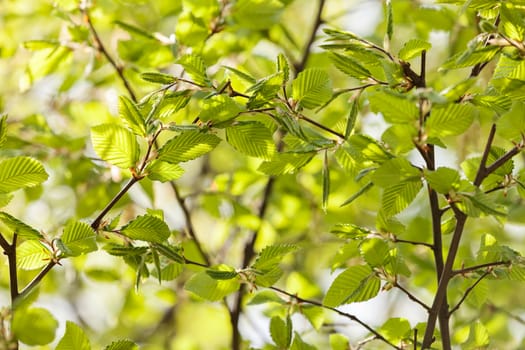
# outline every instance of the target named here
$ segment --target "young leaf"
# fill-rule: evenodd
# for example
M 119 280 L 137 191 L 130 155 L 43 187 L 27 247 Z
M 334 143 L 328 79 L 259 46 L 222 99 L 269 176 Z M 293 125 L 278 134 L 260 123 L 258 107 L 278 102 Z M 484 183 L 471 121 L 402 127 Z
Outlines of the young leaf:
M 18 246 L 16 251 L 17 253 L 17 267 L 24 270 L 32 270 L 37 269 L 49 263 L 52 257 L 51 253 L 48 248 L 43 245 L 43 244 L 36 240 L 28 240 L 23 242 Z
M 235 23 L 242 27 L 254 30 L 259 30 L 266 29 L 279 22 L 280 16 L 284 7 L 283 1 L 273 0 L 268 0 L 264 1 L 256 0 L 237 0 L 231 9 Z
M 181 253 L 182 249 L 179 247 L 175 247 L 170 245 L 164 244 L 153 244 L 154 248 L 158 250 L 160 254 L 164 255 L 164 256 L 173 261 L 180 264 L 184 264 L 185 260 Z
M 350 56 L 343 55 L 335 52 L 331 52 L 329 56 L 336 68 L 345 74 L 349 76 L 360 80 L 364 80 L 372 76 L 371 72 L 366 68 L 358 61 Z
M 297 245 L 289 244 L 281 244 L 275 245 L 266 246 L 259 254 L 255 262 L 253 263 L 252 268 L 260 271 L 270 270 L 276 267 L 284 257 L 285 255 L 294 251 L 298 249 Z
M 297 78 L 292 83 L 292 98 L 297 101 L 300 106 L 308 109 L 312 109 L 321 105 L 330 99 L 332 95 L 331 83 L 329 75 L 323 70 L 316 68 L 308 68 L 298 74 Z
M 396 344 L 406 339 L 410 339 L 412 331 L 409 321 L 405 319 L 401 318 L 390 318 L 380 327 L 378 331 L 387 339 L 392 343 Z
M 139 146 L 135 136 L 132 132 L 125 128 L 115 124 L 103 124 L 91 128 L 91 138 L 94 149 L 101 159 L 106 161 L 111 164 L 124 169 L 134 167 L 138 161 L 139 155 Z
M 120 340 L 113 342 L 104 348 L 104 350 L 138 350 L 139 346 L 135 343 L 130 340 Z
M 0 118 L 0 150 L 2 147 L 7 139 L 7 115 L 2 115 Z
M 392 0 L 387 0 L 386 3 L 386 18 L 387 28 L 386 35 L 389 41 L 391 40 L 393 35 L 394 29 L 394 20 Z
M 369 229 L 359 226 L 352 224 L 337 224 L 331 229 L 330 233 L 334 234 L 343 239 L 360 239 L 364 238 L 370 234 L 371 232 Z
M 137 107 L 134 102 L 125 96 L 120 96 L 119 101 L 119 115 L 129 129 L 139 136 L 146 136 L 146 126 L 142 115 Z
M 355 193 L 350 197 L 343 202 L 340 206 L 341 207 L 351 204 L 352 202 L 367 192 L 374 186 L 373 182 L 368 182 Z
M 148 175 L 147 176 L 152 180 L 162 182 L 167 182 L 175 180 L 181 177 L 184 173 L 184 169 L 179 165 L 166 162 L 156 159 L 148 164 L 145 171 Z
M 382 200 L 382 210 L 386 216 L 392 216 L 397 214 L 403 210 L 410 205 L 417 195 L 422 187 L 422 183 L 418 180 L 419 181 L 403 181 L 393 185 L 385 189 L 383 193 Z
M 175 164 L 177 163 L 184 162 L 197 158 L 209 152 L 220 143 L 220 139 L 214 135 L 195 130 L 196 131 L 188 131 L 180 134 L 167 142 L 163 146 L 159 151 L 158 159 L 167 162 Z
M 345 129 L 345 139 L 349 139 L 348 138 L 354 129 L 359 109 L 358 99 L 356 98 L 352 103 L 349 115 L 347 121 Z
M 125 226 L 120 230 L 123 234 L 132 239 L 140 240 L 155 243 L 162 243 L 166 241 L 171 234 L 168 225 L 162 220 L 157 218 L 157 217 L 146 214 L 147 215 L 139 216 Z
M 66 246 L 67 250 L 67 255 L 72 256 L 76 256 L 87 253 L 97 250 L 96 237 L 95 233 L 88 224 L 83 222 L 77 221 L 73 221 L 67 224 L 61 237 L 62 243 Z
M 176 80 L 172 75 L 162 73 L 154 72 L 146 72 L 141 74 L 141 78 L 146 81 L 165 85 L 173 84 Z
M 279 175 L 295 173 L 299 169 L 309 163 L 312 158 L 314 154 L 312 153 L 276 153 L 271 161 L 265 161 L 259 166 L 258 170 L 266 174 L 275 176 Z
M 48 176 L 42 164 L 38 161 L 32 158 L 21 156 L 11 158 L 0 161 L 0 192 L 6 193 L 15 191 L 23 188 L 35 186 L 47 180 Z
M 295 332 L 294 334 L 293 341 L 292 346 L 291 344 L 290 350 L 316 350 L 318 349 L 314 346 L 309 344 L 303 341 L 299 333 Z
M 431 188 L 440 193 L 445 194 L 449 193 L 449 191 L 459 186 L 460 176 L 457 170 L 445 167 L 440 167 L 434 171 L 431 171 L 427 169 L 424 170 L 424 176 Z
M 206 68 L 203 60 L 200 56 L 193 54 L 188 54 L 190 55 L 185 55 L 180 58 L 177 63 L 183 66 L 188 75 L 192 78 L 194 83 L 203 86 L 209 86 L 211 83 L 208 77 L 206 72 Z
M 404 158 L 394 158 L 384 162 L 374 173 L 372 177 L 373 183 L 381 187 L 389 187 L 396 183 L 409 180 L 409 181 L 418 180 L 421 176 L 421 172 L 408 161 Z
M 239 278 L 235 278 L 226 280 L 217 280 L 212 278 L 206 271 L 202 271 L 193 275 L 185 284 L 185 289 L 204 299 L 211 301 L 217 301 L 238 290 L 240 286 Z
M 428 42 L 418 39 L 411 39 L 403 45 L 398 55 L 401 60 L 407 61 L 415 57 L 420 55 L 422 51 L 428 51 L 432 45 Z
M 283 86 L 287 83 L 289 79 L 289 75 L 290 71 L 288 61 L 284 55 L 283 54 L 279 54 L 277 60 L 277 69 L 278 71 L 283 73 Z
M 240 122 L 226 128 L 226 139 L 230 145 L 231 145 L 240 152 L 246 155 L 261 158 L 265 160 L 270 160 L 275 155 L 276 149 L 271 132 L 262 123 L 256 122 Z
M 33 308 L 20 308 L 15 311 L 12 322 L 12 330 L 16 338 L 25 344 L 33 346 L 42 345 L 46 345 L 54 340 L 56 331 L 58 327 L 58 322 L 48 310 L 41 308 L 31 307 Z
M 270 334 L 274 342 L 279 348 L 284 349 L 288 348 L 290 346 L 292 339 L 292 324 L 291 320 L 289 316 L 287 317 L 286 321 L 277 316 L 273 316 L 270 321 Z
M 389 159 L 393 158 L 393 155 L 389 153 L 386 149 L 375 140 L 368 136 L 361 134 L 353 134 L 348 140 L 348 147 L 346 148 L 354 160 L 361 162 L 371 161 L 376 162 L 380 164 Z
M 330 334 L 329 338 L 331 350 L 344 350 L 351 349 L 348 338 L 344 335 L 343 334 L 333 333 L 335 334 Z
M 330 192 L 330 176 L 328 160 L 328 150 L 325 150 L 324 155 L 323 165 L 322 176 L 323 191 L 322 194 L 322 207 L 325 212 L 328 205 L 328 199 Z
M 505 217 L 508 215 L 506 209 L 500 205 L 494 202 L 490 195 L 485 193 L 478 189 L 477 188 L 475 193 L 460 192 L 461 195 L 466 198 L 467 202 L 472 204 L 476 208 L 480 210 L 485 214 L 498 216 Z M 472 214 L 474 216 L 478 216 L 473 213 Z
M 0 221 L 6 226 L 20 237 L 27 239 L 38 239 L 42 238 L 41 233 L 37 231 L 37 230 L 21 221 L 7 213 L 3 212 L 0 212 Z
M 419 114 L 419 110 L 414 102 L 410 100 L 404 95 L 386 89 L 382 89 L 370 94 L 369 98 L 371 110 L 376 113 L 381 113 L 386 121 L 390 123 L 397 124 L 395 123 L 401 124 L 414 123 L 417 119 Z
M 70 321 L 66 321 L 66 330 L 64 335 L 58 343 L 55 350 L 90 350 L 91 348 L 89 339 L 84 332 L 79 326 L 74 323 Z
M 387 243 L 383 239 L 377 238 L 372 238 L 362 242 L 359 247 L 361 255 L 370 267 L 376 267 L 384 265 L 385 261 L 389 258 L 389 248 Z
M 380 285 L 380 280 L 371 269 L 368 265 L 357 265 L 349 268 L 338 275 L 329 288 L 323 300 L 323 304 L 330 307 L 336 307 L 340 305 L 369 300 L 374 297 L 379 293 Z
M 216 124 L 230 120 L 238 116 L 240 112 L 244 110 L 243 106 L 239 104 L 232 98 L 226 95 L 215 95 L 211 97 L 204 100 L 203 99 L 201 112 L 200 112 L 198 117 L 200 121 L 205 123 L 210 122 Z
M 248 83 L 253 84 L 255 84 L 257 81 L 254 77 L 233 67 L 227 66 L 222 66 L 229 71 L 230 71 L 240 78 Z
M 525 110 L 525 104 L 522 102 L 515 102 L 511 110 L 503 115 L 497 120 L 496 124 L 497 126 L 496 130 L 498 135 L 507 140 L 512 141 L 517 141 L 521 139 L 525 133 L 525 115 L 522 110 Z
M 433 137 L 440 138 L 448 136 L 455 136 L 463 133 L 470 127 L 474 119 L 474 111 L 471 106 L 462 104 L 450 104 L 445 107 L 434 107 L 430 116 L 425 126 L 428 137 Z

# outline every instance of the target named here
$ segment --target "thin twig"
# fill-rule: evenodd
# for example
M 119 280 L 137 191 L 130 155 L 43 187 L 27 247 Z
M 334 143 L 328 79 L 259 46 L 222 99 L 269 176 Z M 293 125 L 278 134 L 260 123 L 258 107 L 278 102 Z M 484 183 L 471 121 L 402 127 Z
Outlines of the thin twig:
M 495 136 L 496 130 L 496 124 L 492 124 L 486 144 L 483 152 L 478 170 L 474 182 L 475 186 L 479 187 L 484 179 L 490 174 L 486 166 L 492 144 Z
M 486 276 L 490 274 L 490 269 L 487 269 L 482 275 L 478 277 L 478 278 L 470 287 L 465 290 L 465 292 L 462 297 L 456 305 L 449 311 L 449 315 L 451 315 L 456 311 L 457 311 L 462 304 L 466 299 L 468 296 L 474 289 Z
M 311 119 L 304 115 L 300 114 L 298 116 L 300 119 L 305 121 L 321 129 L 338 137 L 342 139 L 345 139 L 344 135 L 323 125 Z
M 399 239 L 398 238 L 394 236 L 392 240 L 395 243 L 404 243 L 413 245 L 424 246 L 429 248 L 432 249 L 434 248 L 433 245 L 425 242 L 413 241 L 409 240 Z
M 507 265 L 507 266 L 511 264 L 511 261 L 499 261 L 497 262 L 492 262 L 473 266 L 464 268 L 458 270 L 454 270 L 452 271 L 452 275 L 456 276 L 457 275 L 462 275 L 468 273 L 474 272 L 480 269 L 489 267 Z
M 395 282 L 394 286 L 401 290 L 403 293 L 407 295 L 407 297 L 421 306 L 426 310 L 430 310 L 430 307 L 416 297 L 410 292 L 399 284 L 400 283 Z
M 325 309 L 333 311 L 340 315 L 345 317 L 359 324 L 373 334 L 377 339 L 382 341 L 394 348 L 400 350 L 402 349 L 389 341 L 377 331 L 366 323 L 355 316 L 351 314 L 342 311 L 334 307 L 328 306 L 318 301 L 306 299 L 300 297 L 295 294 L 290 293 L 274 286 L 268 288 L 280 293 L 288 296 L 294 299 L 300 303 L 304 303 L 321 307 Z
M 45 268 L 40 271 L 26 287 L 25 286 L 21 292 L 20 292 L 18 298 L 22 298 L 29 294 L 41 281 L 52 269 L 57 263 L 56 262 L 52 260 L 45 267 Z
M 304 70 L 311 51 L 311 48 L 315 40 L 316 35 L 317 31 L 322 24 L 323 23 L 322 14 L 325 4 L 325 0 L 319 0 L 319 2 L 316 14 L 315 20 L 313 24 L 313 28 L 307 41 L 302 55 L 300 61 L 293 64 L 296 74 Z

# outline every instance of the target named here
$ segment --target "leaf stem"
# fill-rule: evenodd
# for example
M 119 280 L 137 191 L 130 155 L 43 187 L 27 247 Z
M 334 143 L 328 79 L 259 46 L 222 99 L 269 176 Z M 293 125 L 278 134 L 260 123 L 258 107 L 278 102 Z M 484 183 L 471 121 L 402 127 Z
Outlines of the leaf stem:
M 450 315 L 457 311 L 462 304 L 473 290 L 486 276 L 490 274 L 490 269 L 488 269 L 480 276 L 479 276 L 477 280 L 469 287 L 465 290 L 465 292 L 462 297 L 456 305 L 449 311 L 449 315 Z
M 416 297 L 410 292 L 399 284 L 400 283 L 395 282 L 394 286 L 401 290 L 403 293 L 407 295 L 407 297 L 421 306 L 426 310 L 429 311 L 430 309 L 430 307 Z

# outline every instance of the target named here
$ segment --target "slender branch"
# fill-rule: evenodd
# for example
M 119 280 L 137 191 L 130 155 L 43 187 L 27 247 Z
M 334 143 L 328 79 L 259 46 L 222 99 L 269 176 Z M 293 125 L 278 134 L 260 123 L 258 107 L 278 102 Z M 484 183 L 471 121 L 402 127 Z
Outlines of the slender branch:
M 462 297 L 456 305 L 449 311 L 449 315 L 453 314 L 456 310 L 457 311 L 462 304 L 473 290 L 486 276 L 490 274 L 490 269 L 487 269 L 482 275 L 478 277 L 478 278 L 470 287 L 465 290 L 465 292 Z
M 413 241 L 409 240 L 399 239 L 398 238 L 394 236 L 392 240 L 395 243 L 404 243 L 414 245 L 424 246 L 430 248 L 430 249 L 434 249 L 434 246 L 431 244 L 424 242 Z
M 181 196 L 177 185 L 172 181 L 170 185 L 175 195 L 177 202 L 182 210 L 184 217 L 186 225 L 186 229 L 187 233 L 194 242 L 199 253 L 202 257 L 205 262 L 205 266 L 209 266 L 211 264 L 211 260 L 209 256 L 203 248 L 200 241 L 197 236 L 194 227 L 191 217 L 190 211 L 185 202 L 184 198 Z
M 403 293 L 407 295 L 407 297 L 421 306 L 426 310 L 429 311 L 430 309 L 430 307 L 416 297 L 409 291 L 396 282 L 393 285 L 402 291 Z
M 281 289 L 271 285 L 270 289 L 285 295 L 294 299 L 300 303 L 304 303 L 321 307 L 325 309 L 330 310 L 359 324 L 373 334 L 377 339 L 382 341 L 394 348 L 400 350 L 402 349 L 389 341 L 377 331 L 366 323 L 355 316 L 351 314 L 342 311 L 334 307 L 328 306 L 320 302 L 313 300 L 305 299 Z
M 134 102 L 138 101 L 134 92 L 129 82 L 124 75 L 124 68 L 115 61 L 109 53 L 105 47 L 100 37 L 93 24 L 87 7 L 85 4 L 81 4 L 80 9 L 89 28 L 89 30 L 95 42 L 96 48 L 108 61 L 112 65 L 130 96 Z
M 506 265 L 507 266 L 511 265 L 511 261 L 499 261 L 497 262 L 491 262 L 460 269 L 458 270 L 452 270 L 452 276 L 461 275 L 468 273 L 474 272 L 480 269 L 489 267 Z
M 421 54 L 421 60 L 420 79 L 423 86 L 421 87 L 426 87 L 426 55 L 427 51 L 425 50 L 423 50 Z
M 41 281 L 53 268 L 57 263 L 55 262 L 57 261 L 50 261 L 45 267 L 45 268 L 40 271 L 26 287 L 25 286 L 21 292 L 20 292 L 18 298 L 22 298 L 28 295 Z
M 11 247 L 11 246 L 7 241 L 3 235 L 3 234 L 0 233 L 0 246 L 4 251 L 4 252 L 8 251 Z
M 313 125 L 342 139 L 345 139 L 345 136 L 342 134 L 323 125 L 311 119 L 304 115 L 300 114 L 299 113 L 298 117 L 303 120 Z
M 9 271 L 10 289 L 11 303 L 14 304 L 19 295 L 18 286 L 17 265 L 16 254 L 17 236 L 16 231 L 13 235 L 13 240 L 8 251 L 4 251 L 8 259 Z
M 484 151 L 483 152 L 478 170 L 473 184 L 479 187 L 488 174 L 486 166 L 491 147 L 495 136 L 496 130 L 496 124 L 492 124 Z
M 104 217 L 116 204 L 129 190 L 134 184 L 140 180 L 140 178 L 132 177 L 128 182 L 117 194 L 106 206 L 99 214 L 92 223 L 91 227 L 94 231 L 98 230 Z
M 500 167 L 519 153 L 524 147 L 523 141 L 522 141 L 514 147 L 499 158 L 496 161 L 486 168 L 486 176 L 488 176 L 489 175 Z

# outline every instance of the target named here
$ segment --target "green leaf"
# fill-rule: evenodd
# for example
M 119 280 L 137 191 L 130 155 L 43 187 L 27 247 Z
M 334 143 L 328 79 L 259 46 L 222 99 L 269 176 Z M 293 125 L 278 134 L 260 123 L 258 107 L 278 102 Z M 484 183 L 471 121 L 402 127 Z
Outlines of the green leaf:
M 389 187 L 384 190 L 382 198 L 382 209 L 386 216 L 392 216 L 397 214 L 403 210 L 410 205 L 417 195 L 422 187 L 421 181 L 404 181 Z
M 484 46 L 478 47 L 476 46 L 470 47 L 464 51 L 457 54 L 449 58 L 442 66 L 443 69 L 456 69 L 474 66 L 478 64 L 491 61 L 501 50 L 501 48 L 497 46 L 490 45 L 488 46 Z
M 348 138 L 354 129 L 357 118 L 359 107 L 358 99 L 355 99 L 352 103 L 349 115 L 347 121 L 345 129 L 345 139 L 349 139 Z
M 119 115 L 129 129 L 139 136 L 146 136 L 146 127 L 145 123 L 144 118 L 139 110 L 133 101 L 131 101 L 128 97 L 124 96 L 120 96 L 119 101 Z
M 355 193 L 341 204 L 340 207 L 342 207 L 350 204 L 355 200 L 366 193 L 367 192 L 374 186 L 373 182 L 368 182 Z
M 193 275 L 185 284 L 185 289 L 204 299 L 211 301 L 218 301 L 230 294 L 238 290 L 240 286 L 239 278 L 235 278 L 226 280 L 217 280 L 212 278 L 206 271 L 202 271 Z
M 253 84 L 255 84 L 257 81 L 254 77 L 248 74 L 233 67 L 227 66 L 223 66 L 224 68 L 233 73 L 240 78 L 248 83 Z
M 64 335 L 56 346 L 55 350 L 90 350 L 91 348 L 89 339 L 84 332 L 79 326 L 74 323 L 70 321 L 66 321 L 66 330 Z
M 292 97 L 300 106 L 308 109 L 312 109 L 323 104 L 331 98 L 332 94 L 331 83 L 329 75 L 323 70 L 316 68 L 308 68 L 298 74 L 297 78 L 292 82 Z
M 460 176 L 457 170 L 445 167 L 440 167 L 434 171 L 431 171 L 427 169 L 424 169 L 424 176 L 430 187 L 439 193 L 445 194 L 449 193 L 453 189 L 458 189 L 460 181 Z
M 274 245 L 267 246 L 259 253 L 255 262 L 253 263 L 252 268 L 260 271 L 270 270 L 276 267 L 287 254 L 293 252 L 299 248 L 295 245 L 291 244 L 278 244 Z
M 111 164 L 124 169 L 134 167 L 138 161 L 139 155 L 139 146 L 135 136 L 132 132 L 125 128 L 115 124 L 103 124 L 91 128 L 91 138 L 94 150 L 102 160 L 106 161 Z
M 38 161 L 32 158 L 21 156 L 11 158 L 1 161 L 0 162 L 0 192 L 12 192 L 23 188 L 35 186 L 47 180 L 48 176 L 42 164 Z
M 516 141 L 521 140 L 525 132 L 525 115 L 523 112 L 525 109 L 525 103 L 521 102 L 516 102 L 508 113 L 506 113 L 499 118 L 496 123 L 497 128 L 496 129 L 498 135 L 507 140 L 512 141 Z
M 299 169 L 309 163 L 315 153 L 276 153 L 271 161 L 265 161 L 259 166 L 258 170 L 268 175 L 272 175 L 274 176 L 286 174 L 290 174 L 294 173 Z
M 20 237 L 27 239 L 39 239 L 43 237 L 37 230 L 14 217 L 9 214 L 4 212 L 0 212 L 0 220 L 4 225 L 15 233 Z
M 286 321 L 277 316 L 275 316 L 270 319 L 270 334 L 272 339 L 277 346 L 278 347 L 284 349 L 288 348 L 290 346 L 292 339 L 292 323 L 289 315 L 286 319 Z
M 351 224 L 336 224 L 330 232 L 334 234 L 343 239 L 360 239 L 364 238 L 372 232 L 368 229 L 357 225 Z
M 386 121 L 393 124 L 400 123 L 400 124 L 413 123 L 418 119 L 419 111 L 415 103 L 407 98 L 407 96 L 386 89 L 382 89 L 370 94 L 369 98 L 371 110 L 375 113 L 381 113 Z
M 16 338 L 25 344 L 33 346 L 42 345 L 46 345 L 54 340 L 56 331 L 58 327 L 58 322 L 48 310 L 41 308 L 30 308 L 28 309 L 23 308 L 15 310 L 12 323 L 12 330 Z
M 185 55 L 180 58 L 177 63 L 184 67 L 187 74 L 192 78 L 194 83 L 204 86 L 210 86 L 211 84 L 206 72 L 206 68 L 203 60 L 200 56 L 193 54 L 188 54 L 190 55 Z
M 154 72 L 146 72 L 141 74 L 141 78 L 146 81 L 165 85 L 173 84 L 176 80 L 176 78 L 171 75 L 162 73 Z
M 243 106 L 239 104 L 232 98 L 226 95 L 215 95 L 202 101 L 202 106 L 201 111 L 198 116 L 199 120 L 204 123 L 211 122 L 215 124 L 227 121 L 232 119 L 238 116 L 240 112 L 244 110 Z
M 378 332 L 384 336 L 389 341 L 394 344 L 399 344 L 403 340 L 407 339 L 411 339 L 411 335 L 412 331 L 411 326 L 408 320 L 401 318 L 390 318 L 379 328 Z
M 226 128 L 226 139 L 230 145 L 231 145 L 240 152 L 246 155 L 261 158 L 265 160 L 270 160 L 275 155 L 276 149 L 272 134 L 269 129 L 265 127 L 262 123 L 256 122 L 240 122 Z
M 171 234 L 168 225 L 162 220 L 154 216 L 146 214 L 147 215 L 139 216 L 125 226 L 120 230 L 123 234 L 132 239 L 140 240 L 155 243 L 162 243 L 166 241 Z
M 36 240 L 28 240 L 23 242 L 18 246 L 16 251 L 17 267 L 23 270 L 32 270 L 40 268 L 48 264 L 52 260 L 52 255 L 48 248 L 38 241 Z
M 239 275 L 235 269 L 229 266 L 222 264 L 212 269 L 207 269 L 206 272 L 210 277 L 216 280 L 230 280 L 238 277 Z
M 270 290 L 264 290 L 256 293 L 250 300 L 247 304 L 248 305 L 259 305 L 269 303 L 285 304 L 285 301 L 274 292 Z
M 302 305 L 301 307 L 301 311 L 302 313 L 313 327 L 316 331 L 319 331 L 323 325 L 325 321 L 325 314 L 323 308 L 317 306 L 311 305 Z
M 420 55 L 424 51 L 428 51 L 432 46 L 430 43 L 419 39 L 411 39 L 403 45 L 398 55 L 401 60 L 407 61 L 415 57 Z
M 383 239 L 377 238 L 372 238 L 366 240 L 361 243 L 359 247 L 361 255 L 370 267 L 376 267 L 384 265 L 385 261 L 389 258 L 389 248 L 387 243 Z
M 0 117 L 0 149 L 2 148 L 5 143 L 7 139 L 7 114 L 6 116 L 5 114 Z
M 409 181 L 419 180 L 421 176 L 421 172 L 407 160 L 404 158 L 394 158 L 384 162 L 374 173 L 372 177 L 372 182 L 381 187 L 389 187 L 393 184 L 408 180 Z
M 434 107 L 430 116 L 425 126 L 428 137 L 433 137 L 440 138 L 448 136 L 454 136 L 459 135 L 466 131 L 471 125 L 474 119 L 474 110 L 470 105 L 456 104 L 450 104 L 445 107 Z
M 359 162 L 371 161 L 381 163 L 394 157 L 381 145 L 377 141 L 370 137 L 365 135 L 359 134 L 353 134 L 348 140 L 348 147 L 347 149 L 350 154 L 352 158 Z
M 137 26 L 132 25 L 119 20 L 114 21 L 114 23 L 126 31 L 131 34 L 139 35 L 147 39 L 156 40 L 155 36 L 142 29 L 137 27 Z
M 465 344 L 462 344 L 462 348 L 470 350 L 478 349 L 483 348 L 490 344 L 490 339 L 489 334 L 485 326 L 479 321 L 475 321 L 473 325 L 471 325 L 469 338 Z
M 145 170 L 148 175 L 147 176 L 152 180 L 162 182 L 167 182 L 175 180 L 181 177 L 184 173 L 184 169 L 179 165 L 165 162 L 158 159 L 149 163 Z
M 523 17 L 525 13 L 524 12 L 521 6 L 517 7 L 517 6 L 511 3 L 502 3 L 500 8 L 501 22 L 501 26 L 505 35 L 511 39 L 521 42 L 525 39 L 525 21 Z
M 104 350 L 138 350 L 139 346 L 130 340 L 119 340 L 113 342 L 104 348 Z
M 266 29 L 279 22 L 280 16 L 285 5 L 280 1 L 276 0 L 238 0 L 233 5 L 232 10 L 233 18 L 236 24 L 242 27 L 254 30 L 259 30 Z
M 292 346 L 291 344 L 290 350 L 317 350 L 317 348 L 303 341 L 299 333 L 295 332 L 294 334 L 293 341 Z
M 162 99 L 157 108 L 157 114 L 158 118 L 162 119 L 171 117 L 175 113 L 185 107 L 188 103 L 190 101 L 192 92 L 188 90 L 178 91 L 170 92 L 164 95 Z M 177 131 L 181 131 L 176 128 L 186 127 L 195 128 L 195 129 L 199 127 L 196 125 L 169 125 L 170 130 Z
M 284 72 L 278 72 L 269 76 L 259 80 L 245 92 L 251 92 L 253 93 L 250 97 L 248 104 L 248 108 L 253 109 L 259 108 L 269 103 L 277 97 L 277 93 L 281 90 L 284 83 Z
M 330 346 L 331 350 L 346 350 L 351 349 L 348 338 L 342 334 L 334 333 L 336 334 L 330 334 L 329 338 Z
M 284 85 L 288 82 L 290 74 L 290 70 L 288 61 L 286 57 L 282 54 L 279 54 L 277 58 L 277 69 L 278 71 L 283 73 L 283 85 Z
M 67 253 L 65 252 L 68 256 L 76 256 L 94 251 L 98 249 L 96 242 L 96 235 L 92 228 L 86 223 L 78 221 L 73 221 L 67 224 L 61 237 L 61 242 L 65 245 L 67 249 Z
M 506 209 L 500 205 L 494 202 L 493 198 L 488 194 L 485 193 L 478 189 L 474 193 L 458 192 L 468 201 L 474 205 L 474 207 L 480 210 L 485 214 L 506 217 L 507 215 Z M 476 215 L 470 213 L 474 216 L 478 216 Z
M 329 56 L 336 68 L 345 74 L 349 76 L 360 80 L 364 80 L 372 76 L 371 72 L 367 68 L 360 64 L 360 62 L 354 58 L 350 56 L 343 55 L 335 52 L 331 52 Z
M 158 159 L 164 161 L 175 164 L 177 163 L 189 161 L 199 157 L 209 152 L 219 144 L 221 140 L 217 136 L 199 131 L 195 130 L 196 131 L 190 131 L 184 132 L 173 138 L 167 142 L 163 146 L 159 151 Z
M 153 244 L 154 248 L 158 250 L 160 254 L 164 255 L 167 258 L 175 262 L 180 264 L 184 264 L 186 262 L 182 254 L 182 248 L 169 245 L 165 244 Z
M 330 192 L 330 175 L 328 159 L 328 150 L 325 150 L 324 155 L 323 161 L 322 178 L 322 185 L 323 190 L 322 195 L 322 208 L 326 211 L 328 204 L 328 200 Z
M 369 266 L 363 265 L 357 265 L 347 269 L 337 276 L 329 288 L 323 300 L 323 304 L 330 307 L 336 307 L 340 305 L 369 300 L 377 295 L 380 289 L 380 280 L 371 269 Z
M 394 21 L 393 8 L 392 1 L 386 1 L 386 20 L 387 26 L 386 31 L 386 35 L 389 41 L 391 40 L 393 35 L 394 29 Z

